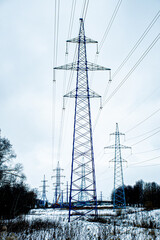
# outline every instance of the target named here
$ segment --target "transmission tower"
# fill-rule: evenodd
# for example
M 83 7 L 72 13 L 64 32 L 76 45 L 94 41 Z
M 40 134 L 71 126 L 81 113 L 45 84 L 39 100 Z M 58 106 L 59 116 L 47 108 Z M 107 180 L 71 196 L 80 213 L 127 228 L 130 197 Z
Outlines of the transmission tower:
M 115 158 L 110 161 L 110 162 L 114 162 L 114 182 L 113 201 L 113 205 L 114 209 L 124 208 L 125 210 L 126 206 L 125 193 L 124 188 L 123 169 L 122 162 L 126 162 L 126 160 L 122 159 L 121 154 L 121 149 L 131 149 L 131 147 L 125 146 L 120 144 L 120 136 L 125 134 L 119 132 L 118 122 L 117 124 L 116 122 L 116 132 L 109 135 L 115 135 L 115 145 L 113 145 L 105 147 L 105 149 L 115 149 Z
M 45 176 L 44 174 L 44 178 L 41 182 L 43 183 L 43 185 L 39 187 L 42 187 L 42 199 L 44 207 L 45 207 L 47 201 L 46 192 L 47 192 L 46 187 L 48 187 L 46 184 L 47 180 L 45 180 Z
M 69 70 L 73 70 L 77 71 L 76 88 L 70 92 L 63 97 L 75 98 L 74 130 L 73 133 L 73 142 L 72 155 L 71 174 L 70 194 L 69 201 L 69 222 L 72 214 L 80 215 L 78 218 L 82 216 L 88 216 L 86 215 L 94 211 L 94 215 L 97 216 L 97 205 L 96 182 L 95 174 L 94 155 L 93 147 L 92 128 L 91 119 L 90 98 L 100 98 L 101 96 L 96 93 L 89 88 L 88 71 L 103 70 L 110 70 L 109 68 L 103 67 L 93 63 L 87 62 L 86 45 L 88 43 L 99 43 L 85 36 L 84 25 L 83 19 L 81 17 L 80 22 L 80 28 L 78 37 L 72 39 L 67 41 L 67 43 L 74 43 L 78 44 L 78 57 L 76 62 L 75 62 L 58 67 L 55 67 L 55 69 Z M 79 195 L 82 191 L 82 176 L 81 172 L 83 164 L 85 167 L 85 179 L 86 187 L 84 190 L 88 198 L 88 204 L 90 201 L 91 208 L 88 212 L 86 209 L 83 213 L 79 211 L 77 207 L 79 206 L 80 202 L 78 198 Z
M 60 165 L 58 160 L 57 167 L 58 168 L 52 170 L 55 171 L 55 175 L 51 177 L 54 178 L 55 178 L 55 183 L 53 184 L 55 187 L 55 193 L 53 202 L 56 203 L 63 203 L 63 199 L 61 186 L 63 183 L 61 182 L 61 178 L 65 176 L 60 175 L 62 174 L 60 173 L 64 170 L 61 168 L 60 169 Z

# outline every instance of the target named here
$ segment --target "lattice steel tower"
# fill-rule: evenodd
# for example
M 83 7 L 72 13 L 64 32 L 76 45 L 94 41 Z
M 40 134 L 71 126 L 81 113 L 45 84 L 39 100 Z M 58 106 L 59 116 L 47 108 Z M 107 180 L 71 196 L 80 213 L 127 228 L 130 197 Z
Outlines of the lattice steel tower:
M 61 173 L 63 170 L 64 169 L 60 168 L 60 165 L 58 160 L 57 167 L 58 168 L 52 170 L 55 171 L 55 175 L 53 176 L 52 175 L 52 179 L 54 177 L 55 179 L 55 183 L 53 184 L 55 187 L 54 191 L 55 190 L 54 198 L 53 202 L 56 203 L 62 203 L 63 201 L 62 191 L 61 186 L 63 184 L 61 180 L 62 177 L 65 177 L 61 175 Z
M 126 208 L 126 204 L 124 187 L 123 168 L 122 163 L 127 161 L 121 158 L 121 149 L 131 149 L 131 147 L 125 146 L 120 144 L 120 136 L 125 134 L 119 132 L 118 122 L 117 124 L 116 122 L 116 132 L 109 135 L 115 135 L 115 145 L 113 145 L 105 147 L 105 149 L 115 149 L 115 158 L 110 161 L 110 162 L 114 162 L 114 181 L 113 200 L 113 205 L 114 209 L 123 208 L 125 209 Z
M 45 207 L 47 201 L 46 192 L 47 192 L 46 187 L 48 187 L 46 184 L 47 180 L 45 180 L 45 176 L 44 174 L 44 178 L 41 182 L 43 183 L 43 185 L 39 187 L 42 187 L 42 198 L 44 206 Z
M 80 22 L 80 28 L 78 37 L 72 39 L 67 41 L 67 43 L 74 43 L 78 44 L 78 61 L 58 67 L 54 69 L 73 70 L 77 71 L 76 85 L 76 89 L 73 90 L 65 95 L 63 96 L 66 97 L 75 98 L 74 130 L 73 133 L 73 144 L 72 155 L 71 174 L 70 193 L 69 202 L 69 221 L 72 214 L 76 213 L 80 217 L 94 212 L 95 216 L 97 216 L 97 205 L 96 182 L 95 174 L 94 155 L 93 149 L 92 128 L 91 119 L 90 98 L 100 98 L 101 96 L 96 93 L 89 88 L 88 71 L 103 70 L 111 70 L 109 69 L 87 61 L 86 46 L 87 43 L 99 43 L 85 36 L 84 25 L 83 19 L 81 17 Z M 83 163 L 85 166 L 85 189 L 83 189 L 88 199 L 88 204 L 90 201 L 91 209 L 89 210 L 84 210 L 83 213 L 78 210 L 77 206 L 79 206 L 80 202 L 78 198 L 82 191 L 82 169 Z

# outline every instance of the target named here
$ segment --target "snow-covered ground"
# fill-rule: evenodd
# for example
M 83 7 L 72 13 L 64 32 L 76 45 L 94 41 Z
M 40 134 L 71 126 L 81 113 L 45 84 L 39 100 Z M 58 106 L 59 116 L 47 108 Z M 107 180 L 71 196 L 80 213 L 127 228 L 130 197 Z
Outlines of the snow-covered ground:
M 160 210 L 145 211 L 141 209 L 128 208 L 126 212 L 119 212 L 115 213 L 112 209 L 103 209 L 99 210 L 99 217 L 104 219 L 103 223 L 97 222 L 90 222 L 86 220 L 78 220 L 68 223 L 68 210 L 56 209 L 35 209 L 31 210 L 29 214 L 25 216 L 25 220 L 30 222 L 39 221 L 46 221 L 54 223 L 54 227 L 40 230 L 36 230 L 29 232 L 25 232 L 17 233 L 13 239 L 24 240 L 22 239 L 39 240 L 55 240 L 64 240 L 68 239 L 77 240 L 89 240 L 91 239 L 96 240 L 101 239 L 101 240 L 105 239 L 138 240 L 148 240 L 155 239 L 160 240 Z

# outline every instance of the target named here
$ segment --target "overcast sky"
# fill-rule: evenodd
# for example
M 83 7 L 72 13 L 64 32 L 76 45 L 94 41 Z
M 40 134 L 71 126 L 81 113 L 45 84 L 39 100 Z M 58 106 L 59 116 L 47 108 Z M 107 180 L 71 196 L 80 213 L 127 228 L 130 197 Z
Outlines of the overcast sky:
M 55 13 L 55 0 L 29 0 L 25 1 L 15 0 L 0 0 L 0 7 L 0 110 L 0 126 L 3 136 L 9 139 L 17 155 L 16 161 L 23 164 L 28 184 L 33 188 L 39 188 L 44 173 L 48 181 L 48 197 L 51 201 L 53 197 L 53 189 L 51 177 L 53 173 L 51 167 L 55 168 L 58 160 L 64 171 L 64 187 L 70 179 L 74 107 L 74 99 L 69 99 L 66 103 L 66 108 L 62 115 L 63 94 L 75 88 L 75 73 L 71 82 L 71 86 L 67 87 L 70 81 L 70 72 L 56 71 L 56 84 L 53 86 L 53 65 Z M 132 156 L 129 151 L 122 152 L 122 157 L 127 159 L 129 167 L 124 166 L 124 184 L 133 184 L 140 179 L 147 181 L 155 181 L 160 184 L 159 174 L 160 170 L 160 154 L 160 120 L 160 111 L 157 111 L 160 107 L 160 42 L 158 40 L 143 60 L 111 99 L 104 105 L 94 131 L 93 139 L 95 159 L 97 191 L 99 197 L 101 190 L 105 198 L 109 198 L 113 187 L 113 166 L 109 164 L 109 160 L 115 157 L 113 151 L 109 149 L 104 155 L 104 147 L 114 143 L 114 138 L 109 139 L 109 134 L 115 131 L 116 123 L 119 123 L 120 132 L 126 133 L 125 142 L 122 137 L 122 144 L 132 147 Z M 100 51 L 97 63 L 101 65 L 112 69 L 113 75 L 156 15 L 160 9 L 160 0 L 154 0 L 123 0 L 116 17 Z M 90 0 L 86 11 L 85 28 L 86 36 L 101 42 L 118 1 L 107 0 Z M 72 30 L 69 35 L 69 25 L 73 0 L 61 0 L 59 11 L 58 45 L 57 52 L 57 66 L 65 64 L 65 42 L 69 36 L 77 37 L 79 29 L 79 20 L 82 12 L 84 1 L 76 1 L 74 18 Z M 157 36 L 160 30 L 160 16 L 142 42 L 113 80 L 108 91 L 105 101 L 123 80 Z M 89 74 L 91 88 L 99 94 L 103 96 L 109 80 L 107 72 L 98 72 Z M 99 108 L 99 100 L 92 100 L 91 106 L 92 110 L 92 125 L 94 126 Z M 90 62 L 95 62 L 96 45 L 87 45 L 87 57 Z M 76 45 L 72 44 L 69 48 L 68 62 L 72 62 Z M 53 125 L 53 109 L 54 105 L 56 109 L 55 122 L 55 129 Z M 56 88 L 56 97 L 52 96 Z M 155 159 L 145 162 L 141 162 L 153 158 Z M 53 150 L 53 137 L 55 141 Z

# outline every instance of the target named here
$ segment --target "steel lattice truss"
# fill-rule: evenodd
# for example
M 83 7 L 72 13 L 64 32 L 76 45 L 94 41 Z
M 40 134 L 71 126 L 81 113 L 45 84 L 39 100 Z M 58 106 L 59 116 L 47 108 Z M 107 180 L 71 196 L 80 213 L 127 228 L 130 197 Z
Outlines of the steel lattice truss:
M 47 180 L 45 180 L 45 176 L 44 174 L 44 178 L 42 182 L 43 182 L 43 186 L 41 186 L 42 188 L 42 198 L 44 206 L 45 206 L 45 205 L 47 201 L 46 192 L 46 190 L 47 192 L 46 187 L 48 187 L 46 184 Z
M 83 190 L 86 189 L 86 172 L 85 174 L 86 170 L 85 171 L 86 164 L 84 162 L 84 156 L 82 160 L 81 176 L 81 190 L 78 196 L 78 200 L 83 203 L 84 202 L 88 201 L 88 199 L 87 192 Z
M 105 147 L 105 149 L 115 149 L 115 158 L 110 161 L 113 162 L 114 162 L 114 186 L 113 199 L 113 203 L 114 209 L 123 208 L 125 209 L 126 208 L 126 204 L 124 186 L 123 169 L 122 162 L 126 162 L 126 160 L 122 159 L 121 154 L 121 149 L 129 149 L 132 147 L 128 147 L 120 144 L 120 136 L 125 134 L 119 132 L 119 130 L 118 123 L 116 123 L 116 132 L 109 135 L 115 135 L 115 145 L 110 145 L 112 146 Z
M 97 205 L 96 184 L 95 175 L 94 154 L 93 149 L 92 128 L 91 121 L 90 98 L 98 97 L 102 97 L 96 93 L 89 88 L 88 75 L 88 70 L 110 70 L 110 69 L 91 63 L 87 63 L 86 47 L 86 43 L 97 43 L 97 42 L 85 36 L 83 19 L 80 19 L 80 27 L 79 34 L 78 38 L 74 38 L 66 41 L 69 42 L 78 43 L 78 59 L 76 62 L 55 68 L 56 69 L 69 70 L 73 70 L 77 71 L 76 89 L 68 93 L 63 97 L 75 98 L 75 110 L 74 121 L 73 144 L 72 156 L 71 175 L 70 193 L 69 206 L 69 222 L 71 217 L 71 216 L 75 214 L 79 217 L 89 214 L 91 211 L 97 217 Z M 89 205 L 89 209 L 81 211 L 78 210 L 78 208 L 83 205 Z M 83 198 L 85 194 L 85 201 L 82 201 Z
M 52 176 L 52 178 L 54 177 L 55 179 L 55 183 L 53 185 L 55 186 L 55 190 L 54 195 L 53 203 L 59 203 L 57 202 L 62 203 L 63 203 L 62 195 L 63 197 L 61 186 L 63 184 L 61 180 L 62 177 L 65 177 L 61 175 L 61 173 L 63 170 L 64 169 L 60 168 L 60 165 L 58 160 L 57 167 L 58 168 L 52 170 L 55 171 L 55 175 L 56 176 Z

